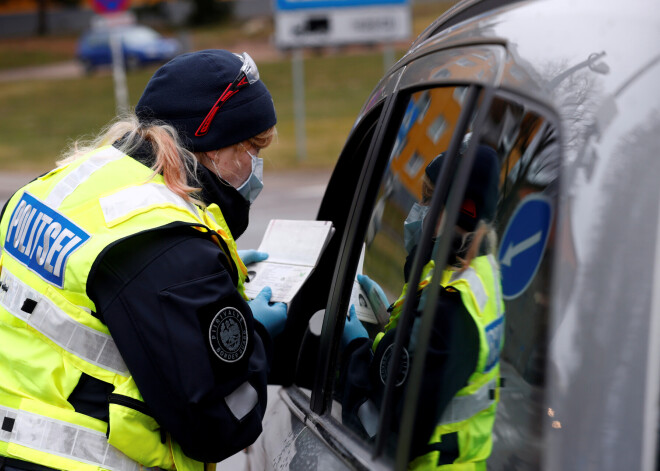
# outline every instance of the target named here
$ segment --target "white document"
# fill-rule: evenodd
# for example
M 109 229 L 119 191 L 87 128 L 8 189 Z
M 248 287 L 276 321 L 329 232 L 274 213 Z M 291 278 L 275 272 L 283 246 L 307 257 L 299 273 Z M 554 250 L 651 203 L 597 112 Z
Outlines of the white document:
M 378 322 L 367 296 L 363 289 L 361 287 L 356 279 L 353 284 L 350 301 L 350 304 L 355 305 L 356 315 L 360 321 L 373 324 L 378 324 Z
M 269 258 L 262 262 L 248 265 L 248 277 L 250 281 L 245 284 L 245 291 L 248 297 L 253 300 L 266 285 L 272 289 L 271 301 L 289 303 L 312 271 L 317 263 L 334 230 L 331 221 L 288 220 L 274 219 L 270 221 L 258 250 L 269 254 Z

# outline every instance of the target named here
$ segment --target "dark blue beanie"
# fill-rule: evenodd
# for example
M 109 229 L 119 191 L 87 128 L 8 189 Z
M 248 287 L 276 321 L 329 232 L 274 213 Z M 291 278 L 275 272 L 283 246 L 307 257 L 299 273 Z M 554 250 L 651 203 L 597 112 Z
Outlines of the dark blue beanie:
M 465 192 L 465 196 L 462 204 L 457 223 L 458 226 L 469 232 L 474 231 L 479 220 L 484 220 L 491 223 L 494 217 L 498 199 L 499 173 L 500 168 L 497 153 L 491 147 L 484 145 L 478 145 L 473 165 Z M 435 185 L 443 163 L 445 154 L 441 153 L 428 164 L 425 170 L 426 174 Z
M 148 83 L 135 109 L 136 114 L 140 122 L 146 124 L 152 121 L 162 121 L 176 127 L 185 148 L 194 152 L 211 151 L 242 142 L 276 125 L 276 116 L 272 97 L 264 84 L 260 80 L 240 90 L 233 96 L 229 98 L 215 116 L 206 134 L 200 137 L 195 136 L 196 131 L 227 86 L 238 76 L 243 61 L 234 54 L 225 50 L 204 50 L 180 55 L 158 69 Z

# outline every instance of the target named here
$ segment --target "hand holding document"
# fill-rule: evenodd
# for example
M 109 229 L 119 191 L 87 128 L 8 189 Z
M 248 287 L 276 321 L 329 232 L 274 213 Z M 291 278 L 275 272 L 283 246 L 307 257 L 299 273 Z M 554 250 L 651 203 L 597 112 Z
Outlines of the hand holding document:
M 249 282 L 245 283 L 245 291 L 248 297 L 252 299 L 266 286 L 270 287 L 272 292 L 271 302 L 278 302 L 289 303 L 313 270 L 317 263 L 334 230 L 331 221 L 288 220 L 274 219 L 270 221 L 258 250 L 269 254 L 267 260 L 247 265 Z
M 356 279 L 354 281 L 349 306 L 354 304 L 357 318 L 361 321 L 372 324 L 376 324 L 385 325 L 390 317 L 387 311 L 388 304 L 387 299 L 377 283 L 362 274 L 363 271 L 365 247 L 364 244 L 362 250 L 358 264 Z M 359 281 L 362 276 L 363 282 Z

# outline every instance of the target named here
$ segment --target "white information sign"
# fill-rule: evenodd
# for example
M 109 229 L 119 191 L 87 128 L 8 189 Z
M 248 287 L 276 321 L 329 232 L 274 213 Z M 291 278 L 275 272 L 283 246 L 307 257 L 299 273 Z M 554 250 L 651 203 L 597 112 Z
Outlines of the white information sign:
M 410 39 L 411 33 L 411 14 L 409 0 L 276 0 L 275 37 L 277 46 L 282 49 L 354 44 L 389 43 Z

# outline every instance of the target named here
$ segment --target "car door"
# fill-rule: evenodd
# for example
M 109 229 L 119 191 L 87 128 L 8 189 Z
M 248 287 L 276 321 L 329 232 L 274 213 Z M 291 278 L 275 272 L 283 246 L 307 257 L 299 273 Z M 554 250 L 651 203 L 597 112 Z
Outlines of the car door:
M 410 460 L 411 445 L 423 439 L 414 435 L 415 426 L 410 421 L 422 406 L 433 410 L 434 399 L 419 402 L 425 369 L 421 354 L 409 355 L 413 343 L 415 352 L 427 352 L 430 339 L 418 326 L 434 324 L 437 293 L 403 303 L 397 333 L 391 336 L 391 355 L 364 370 L 378 386 L 369 426 L 366 412 L 355 421 L 346 415 L 346 384 L 343 373 L 347 355 L 341 347 L 341 336 L 347 313 L 356 298 L 356 275 L 361 272 L 379 285 L 390 305 L 397 301 L 404 285 L 417 286 L 427 263 L 422 252 L 432 252 L 438 261 L 447 259 L 452 243 L 451 232 L 437 231 L 441 213 L 450 221 L 457 221 L 467 180 L 478 145 L 487 145 L 496 151 L 501 168 L 493 233 L 513 246 L 513 253 L 495 243 L 490 253 L 499 265 L 511 266 L 518 285 L 504 301 L 507 314 L 506 326 L 492 341 L 496 352 L 502 347 L 500 366 L 505 380 L 498 386 L 499 406 L 493 434 L 495 444 L 491 458 L 495 470 L 520 462 L 531 470 L 538 461 L 539 429 L 544 384 L 543 345 L 547 321 L 547 294 L 544 290 L 550 273 L 549 260 L 558 157 L 556 127 L 550 113 L 530 101 L 495 89 L 500 67 L 506 68 L 506 50 L 497 44 L 459 48 L 419 56 L 384 79 L 367 102 L 339 160 L 319 212 L 319 219 L 331 219 L 338 229 L 330 251 L 333 264 L 332 275 L 320 301 L 306 312 L 318 312 L 304 335 L 302 350 L 296 361 L 295 385 L 282 389 L 274 403 L 291 424 L 284 444 L 275 439 L 259 463 L 267 469 L 287 463 L 284 469 L 296 469 L 299 436 L 323 450 L 318 456 L 331 453 L 352 469 L 404 469 Z M 420 244 L 427 248 L 412 255 L 407 251 L 404 224 L 413 205 L 423 200 L 422 185 L 427 165 L 441 153 L 448 157 L 434 193 L 440 195 L 433 200 Z M 538 199 L 550 213 L 544 215 L 541 235 L 520 233 L 519 211 Z M 360 317 L 371 341 L 386 327 L 374 309 Z M 533 252 L 533 260 L 522 266 L 514 263 Z M 337 203 L 343 210 L 330 210 Z M 265 421 L 265 436 L 271 436 Z
M 106 30 L 91 32 L 86 43 L 88 57 L 92 64 L 99 65 L 110 64 L 112 61 L 110 43 L 110 33 Z

